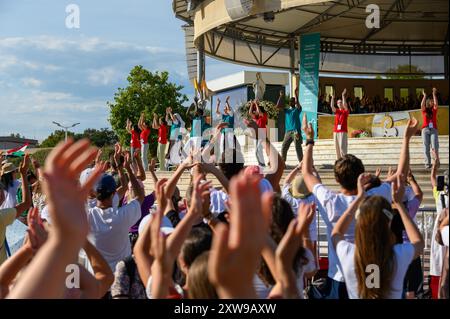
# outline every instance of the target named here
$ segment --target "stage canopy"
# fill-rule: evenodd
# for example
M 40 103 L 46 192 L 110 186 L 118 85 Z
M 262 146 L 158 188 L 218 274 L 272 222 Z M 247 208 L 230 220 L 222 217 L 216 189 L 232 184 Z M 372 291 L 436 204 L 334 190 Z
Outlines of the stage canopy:
M 298 39 L 301 34 L 320 32 L 321 36 L 321 45 L 322 59 L 321 72 L 367 74 L 382 74 L 393 73 L 400 65 L 415 66 L 405 72 L 412 74 L 418 70 L 429 75 L 445 75 L 448 58 L 448 22 L 449 0 L 341 0 L 337 1 L 305 0 L 173 0 L 173 9 L 176 16 L 186 22 L 188 59 L 193 59 L 194 50 L 202 48 L 207 55 L 215 58 L 245 65 L 290 70 L 298 68 Z M 366 28 L 366 19 L 371 12 L 366 12 L 367 6 L 376 4 L 380 10 L 380 27 L 373 29 Z

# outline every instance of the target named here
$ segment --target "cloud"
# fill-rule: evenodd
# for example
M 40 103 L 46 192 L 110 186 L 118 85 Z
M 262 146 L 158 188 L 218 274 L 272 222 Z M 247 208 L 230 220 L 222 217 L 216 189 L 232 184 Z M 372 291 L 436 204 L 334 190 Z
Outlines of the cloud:
M 189 95 L 193 90 L 187 76 L 184 51 L 150 45 L 140 45 L 126 42 L 105 40 L 100 38 L 83 36 L 62 38 L 51 36 L 36 36 L 32 37 L 16 37 L 0 38 L 0 106 L 2 113 L 0 120 L 0 135 L 16 132 L 30 137 L 43 139 L 55 129 L 50 122 L 54 120 L 70 124 L 75 121 L 82 123 L 76 130 L 81 131 L 87 128 L 109 127 L 108 118 L 109 112 L 106 102 L 112 101 L 117 88 L 126 86 L 128 73 L 136 65 L 142 65 L 150 71 L 169 71 L 171 81 L 186 87 L 182 92 Z
M 88 77 L 89 83 L 95 86 L 105 86 L 116 83 L 122 78 L 122 74 L 115 69 L 111 67 L 108 67 L 104 68 L 91 70 L 89 71 L 89 75 Z
M 40 87 L 42 85 L 42 81 L 35 78 L 29 77 L 27 78 L 23 78 L 22 81 L 23 84 L 28 87 Z

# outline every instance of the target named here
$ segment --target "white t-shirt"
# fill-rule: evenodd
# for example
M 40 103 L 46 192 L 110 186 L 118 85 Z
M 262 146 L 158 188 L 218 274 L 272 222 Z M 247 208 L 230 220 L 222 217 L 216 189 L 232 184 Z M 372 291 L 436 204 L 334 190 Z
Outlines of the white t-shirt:
M 437 212 L 434 224 L 431 238 L 430 257 L 430 276 L 441 276 L 442 270 L 443 260 L 445 255 L 446 247 L 442 246 L 435 240 L 437 232 L 439 231 L 439 220 L 443 205 L 441 199 L 442 192 L 437 191 L 435 186 L 433 190 L 433 195 L 435 199 Z M 448 196 L 446 196 L 446 207 L 448 207 Z
M 9 187 L 7 191 L 5 189 L 4 192 L 5 198 L 4 202 L 0 205 L 0 209 L 13 208 L 17 205 L 17 194 L 19 187 L 21 187 L 22 182 L 18 180 L 14 180 L 16 181 L 13 181 L 13 185 Z
M 448 225 L 444 227 L 441 231 L 441 235 L 443 242 L 446 247 L 449 247 L 449 227 Z
M 415 254 L 415 250 L 412 244 L 407 243 L 405 244 L 398 244 L 393 246 L 394 254 L 394 268 L 391 281 L 391 291 L 386 299 L 402 299 L 404 279 L 409 266 L 413 260 Z M 344 240 L 342 240 L 337 244 L 336 251 L 344 274 L 348 295 L 350 299 L 360 299 L 358 293 L 358 284 L 355 269 L 355 245 Z
M 301 203 L 307 204 L 316 203 L 316 207 L 319 209 L 323 209 L 318 203 L 315 196 L 313 194 L 303 199 L 298 199 L 293 197 L 289 190 L 291 188 L 291 184 L 285 184 L 282 190 L 282 198 L 286 200 L 290 205 L 293 211 L 295 216 L 298 216 L 298 209 Z M 317 230 L 317 220 L 316 215 L 309 227 L 310 237 L 311 241 L 317 241 L 318 237 Z
M 333 192 L 322 184 L 316 184 L 313 189 L 313 193 L 318 201 L 318 210 L 327 228 L 329 266 L 328 275 L 331 278 L 337 281 L 343 282 L 344 278 L 340 269 L 339 266 L 338 260 L 331 241 L 331 234 L 335 225 L 339 219 L 347 209 L 351 203 L 355 200 L 356 196 L 349 196 L 339 193 Z M 390 202 L 392 201 L 391 192 L 391 185 L 387 183 L 383 183 L 378 188 L 373 188 L 367 192 L 368 197 L 377 195 L 385 198 Z M 345 240 L 349 242 L 354 242 L 355 221 L 353 220 L 344 236 Z
M 108 263 L 114 272 L 117 263 L 122 260 L 131 255 L 131 246 L 128 235 L 129 228 L 135 224 L 141 218 L 141 204 L 136 200 L 132 200 L 126 205 L 119 208 L 113 207 L 104 210 L 98 207 L 88 209 L 88 219 L 90 227 L 90 233 L 88 237 L 89 241 L 93 244 L 102 255 Z

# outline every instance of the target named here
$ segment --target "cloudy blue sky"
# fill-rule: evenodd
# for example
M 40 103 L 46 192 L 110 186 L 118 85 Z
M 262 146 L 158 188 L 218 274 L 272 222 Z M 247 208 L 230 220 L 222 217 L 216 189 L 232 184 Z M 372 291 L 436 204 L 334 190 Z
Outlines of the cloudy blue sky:
M 174 17 L 171 7 L 172 0 L 17 0 L 0 0 L 0 136 L 16 133 L 41 140 L 56 128 L 50 122 L 57 121 L 67 124 L 80 122 L 77 132 L 90 128 L 109 127 L 107 101 L 111 101 L 117 88 L 125 86 L 128 72 L 135 65 L 140 64 L 152 71 L 165 70 L 170 72 L 171 80 L 186 87 L 185 94 L 192 94 L 192 89 L 188 81 L 184 53 L 184 35 L 181 27 L 183 23 Z M 209 60 L 207 66 L 209 79 L 240 71 L 242 67 Z M 80 9 L 80 29 L 68 29 L 65 24 L 67 4 L 76 3 Z

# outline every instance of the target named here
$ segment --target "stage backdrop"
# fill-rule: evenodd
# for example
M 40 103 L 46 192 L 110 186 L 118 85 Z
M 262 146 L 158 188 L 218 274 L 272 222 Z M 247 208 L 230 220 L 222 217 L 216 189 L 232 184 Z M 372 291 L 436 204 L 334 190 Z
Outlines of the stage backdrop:
M 318 104 L 319 82 L 320 47 L 320 33 L 315 33 L 311 34 L 300 35 L 300 75 L 299 98 L 303 111 L 301 116 L 303 117 L 303 113 L 307 115 L 308 122 L 313 124 L 314 130 L 316 134 L 315 138 L 317 139 L 317 120 Z M 304 132 L 302 132 L 304 140 L 305 138 Z
M 421 110 L 372 114 L 358 114 L 350 115 L 348 121 L 348 132 L 350 137 L 354 131 L 361 130 L 367 131 L 371 136 L 378 137 L 402 137 L 407 122 L 410 117 L 414 117 L 419 120 L 421 128 L 422 124 L 422 117 Z M 321 115 L 318 120 L 319 126 L 319 139 L 329 139 L 333 138 L 334 115 Z M 437 120 L 438 122 L 438 131 L 440 135 L 449 135 L 449 106 L 440 106 L 438 112 Z

